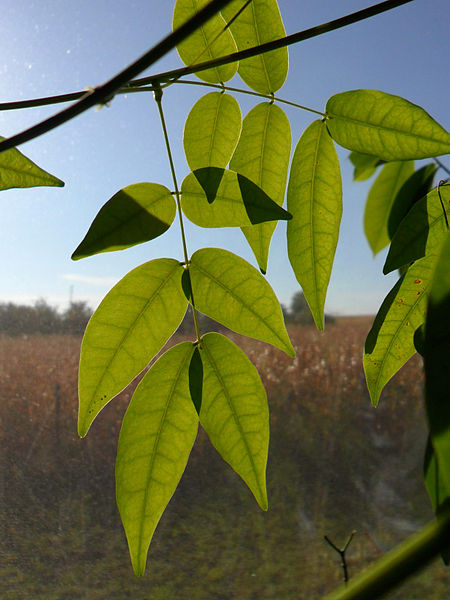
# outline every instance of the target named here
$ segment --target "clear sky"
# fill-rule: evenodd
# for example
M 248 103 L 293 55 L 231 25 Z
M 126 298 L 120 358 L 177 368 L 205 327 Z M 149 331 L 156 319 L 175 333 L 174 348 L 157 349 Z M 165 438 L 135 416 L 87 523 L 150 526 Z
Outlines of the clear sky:
M 93 109 L 54 131 L 19 148 L 42 167 L 66 182 L 65 187 L 2 191 L 0 195 L 1 234 L 0 241 L 0 301 L 28 302 L 41 298 L 64 307 L 70 299 L 85 300 L 94 308 L 114 283 L 134 267 L 155 257 L 183 258 L 177 223 L 161 238 L 122 252 L 106 253 L 75 262 L 69 258 L 102 205 L 123 186 L 144 181 L 172 186 L 155 104 L 150 93 L 116 97 L 109 108 Z M 17 0 L 3 4 L 0 25 L 0 102 L 65 93 L 99 85 L 129 64 L 170 31 L 173 6 L 172 0 Z M 290 47 L 290 71 L 287 83 L 276 95 L 321 111 L 331 94 L 359 88 L 377 89 L 404 97 L 426 109 L 443 127 L 450 127 L 448 61 L 450 46 L 448 31 L 450 8 L 448 0 L 418 0 L 374 18 Z M 334 269 L 328 293 L 327 311 L 338 315 L 374 313 L 397 276 L 382 276 L 385 252 L 374 259 L 361 229 L 365 198 L 372 181 L 354 184 L 347 150 L 338 149 L 343 177 L 344 213 Z M 278 0 L 288 35 L 376 3 L 358 0 Z M 165 91 L 164 101 L 179 182 L 188 172 L 181 144 L 184 122 L 195 100 L 208 90 L 197 86 L 175 85 Z M 267 279 L 285 305 L 299 288 L 287 259 L 284 224 L 279 224 L 272 242 Z M 256 264 L 246 241 L 238 229 L 210 230 L 187 226 L 189 252 L 204 246 L 221 246 Z M 9 136 L 58 111 L 63 105 L 0 113 L 0 135 Z M 288 107 L 286 111 L 291 121 L 294 145 L 314 115 Z M 175 50 L 146 73 L 151 74 L 182 66 Z M 255 104 L 244 95 L 236 95 L 244 114 Z M 237 76 L 229 85 L 246 88 Z M 442 159 L 449 166 L 450 157 Z

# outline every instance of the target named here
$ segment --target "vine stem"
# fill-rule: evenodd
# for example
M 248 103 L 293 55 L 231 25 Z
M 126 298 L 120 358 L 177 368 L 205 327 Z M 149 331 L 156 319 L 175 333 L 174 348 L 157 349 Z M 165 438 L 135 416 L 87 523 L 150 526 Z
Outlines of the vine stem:
M 182 242 L 184 258 L 185 269 L 189 278 L 190 298 L 193 310 L 193 314 L 196 337 L 196 343 L 200 342 L 200 336 L 198 320 L 190 278 L 189 269 L 189 258 L 183 219 L 180 198 L 180 193 L 176 175 L 174 163 L 169 140 L 162 104 L 162 98 L 163 92 L 159 85 L 154 91 L 154 97 L 158 108 L 170 167 L 174 188 L 179 219 Z
M 282 99 L 270 94 L 264 94 L 248 90 L 227 86 L 223 84 L 219 84 L 207 83 L 202 81 L 182 80 L 176 80 L 167 84 L 164 87 L 174 84 L 181 84 L 196 85 L 215 88 L 220 90 L 246 94 L 267 99 L 295 107 L 321 116 L 325 118 L 326 114 L 316 110 L 287 100 Z

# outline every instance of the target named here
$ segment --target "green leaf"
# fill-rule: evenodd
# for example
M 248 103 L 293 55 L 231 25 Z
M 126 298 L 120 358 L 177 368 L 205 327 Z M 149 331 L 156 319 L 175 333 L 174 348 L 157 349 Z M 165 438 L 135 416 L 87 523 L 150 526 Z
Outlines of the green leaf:
M 169 189 L 162 185 L 151 183 L 139 183 L 125 187 L 113 196 L 101 209 L 95 218 L 85 237 L 71 256 L 74 261 L 99 253 L 120 250 L 151 240 L 163 234 L 170 226 L 175 218 L 176 210 L 176 203 Z
M 237 46 L 229 29 L 225 29 L 226 23 L 224 19 L 220 14 L 216 14 L 176 47 L 182 61 L 188 66 L 222 57 L 237 51 Z M 177 29 L 207 4 L 211 0 L 177 0 L 174 10 L 173 19 L 173 30 Z M 202 71 L 196 74 L 201 80 L 211 83 L 226 82 L 234 76 L 238 67 L 237 62 Z
M 189 269 L 196 306 L 198 310 L 238 333 L 270 343 L 291 356 L 296 356 L 286 330 L 280 305 L 271 287 L 260 273 L 243 259 L 225 250 L 216 248 L 205 248 L 197 251 L 192 256 Z
M 16 149 L 14 148 L 0 154 L 0 190 L 4 190 L 12 188 L 23 188 L 43 186 L 50 186 L 63 187 L 65 183 L 42 169 Z M 0 142 L 6 138 L 0 136 Z
M 92 422 L 101 409 L 131 381 L 136 375 L 140 373 L 175 331 L 182 319 L 187 307 L 187 300 L 182 288 L 181 280 L 184 269 L 175 259 L 156 259 L 140 266 L 130 272 L 112 288 L 95 312 L 88 324 L 82 341 L 79 371 L 79 404 L 78 431 L 80 436 L 85 436 Z
M 438 192 L 435 188 L 413 206 L 400 224 L 393 238 L 383 270 L 385 274 L 410 263 L 440 248 L 442 243 L 446 239 L 447 229 L 444 211 L 440 201 Z M 447 212 L 450 205 L 450 184 L 440 186 L 439 192 Z
M 392 239 L 401 222 L 408 213 L 412 206 L 430 191 L 437 168 L 434 164 L 428 164 L 413 173 L 403 184 L 396 196 L 389 215 L 388 224 L 388 234 L 390 239 Z
M 276 203 L 260 188 L 247 178 L 234 172 L 214 167 L 206 167 L 189 174 L 182 182 L 181 191 L 181 206 L 186 217 L 198 226 L 209 228 L 214 227 L 233 227 L 245 225 L 252 226 L 252 224 L 281 219 L 288 219 L 292 216 Z
M 446 507 L 450 506 L 450 487 L 446 487 L 442 475 L 442 470 L 429 436 L 427 444 L 424 461 L 424 480 L 425 486 L 430 498 L 433 510 L 438 517 L 446 511 Z M 442 551 L 442 556 L 444 563 L 448 566 L 450 563 L 450 541 L 447 548 Z
M 402 278 L 400 278 L 384 300 L 365 342 L 364 356 L 363 361 L 367 384 L 373 405 L 377 406 L 381 392 L 386 384 L 415 352 L 414 339 L 415 331 L 421 326 L 425 319 L 427 296 L 432 279 L 437 256 L 431 254 L 413 264 Z
M 233 97 L 228 94 L 217 92 L 212 92 L 200 98 L 191 109 L 185 124 L 183 141 L 187 162 L 192 172 L 203 167 L 225 167 L 229 162 L 238 141 L 241 130 L 242 119 L 239 104 Z
M 285 37 L 286 33 L 276 0 L 254 0 L 243 11 L 230 26 L 239 51 L 281 38 Z M 282 86 L 286 79 L 288 70 L 288 49 L 284 47 L 258 56 L 246 59 L 240 62 L 238 72 L 243 81 L 251 88 L 260 93 L 266 94 L 277 91 Z M 222 14 L 228 23 L 245 4 L 246 0 L 235 0 L 222 9 Z
M 200 421 L 214 446 L 223 458 L 247 484 L 261 508 L 266 511 L 268 507 L 266 484 L 266 472 L 269 438 L 269 416 L 266 392 L 255 367 L 243 352 L 231 340 L 217 333 L 208 333 L 202 337 L 200 348 L 204 371 L 203 388 L 203 401 L 200 413 Z
M 432 157 L 450 152 L 450 134 L 420 107 L 400 97 L 373 90 L 357 90 L 336 94 L 329 99 L 326 106 L 327 126 L 333 139 L 342 146 L 351 150 L 376 156 L 385 161 L 416 159 Z
M 314 318 L 316 325 L 321 331 L 324 327 L 324 305 L 337 242 L 342 211 L 342 193 L 339 163 L 334 145 L 322 121 L 315 121 L 305 131 L 297 144 L 292 163 L 287 195 L 288 207 L 294 218 L 288 223 L 287 234 L 289 259 L 297 279 L 301 286 Z
M 196 346 L 192 355 L 189 367 L 189 388 L 192 401 L 197 412 L 199 415 L 202 406 L 203 388 L 203 364 L 198 346 Z
M 446 490 L 450 492 L 450 398 L 449 394 L 450 386 L 450 234 L 448 234 L 440 252 L 430 293 L 425 330 L 425 349 L 424 353 L 425 375 L 425 389 L 426 405 L 431 438 L 433 446 L 439 466 L 439 472 L 442 479 L 442 483 Z
M 261 103 L 253 108 L 244 118 L 242 130 L 238 145 L 230 162 L 230 168 L 245 176 L 265 191 L 278 205 L 282 206 L 284 199 L 291 147 L 291 133 L 289 121 L 282 109 L 272 103 Z M 277 223 L 265 223 L 254 227 L 246 227 L 242 230 L 256 258 L 262 272 L 266 273 L 270 242 Z
M 384 164 L 384 161 L 380 160 L 378 157 L 353 151 L 349 156 L 350 160 L 354 166 L 353 181 L 363 181 L 368 179 L 374 174 L 376 170 L 379 165 Z
M 184 470 L 197 433 L 198 417 L 191 401 L 188 382 L 188 368 L 194 348 L 193 343 L 183 342 L 169 350 L 158 359 L 139 384 L 124 417 L 119 438 L 116 465 L 116 491 L 117 503 L 127 537 L 132 564 L 136 575 L 144 575 L 149 544 L 161 516 L 176 488 Z
M 364 228 L 365 234 L 374 255 L 388 245 L 390 240 L 388 233 L 388 222 L 391 209 L 398 192 L 404 183 L 414 171 L 414 164 L 411 160 L 406 162 L 392 162 L 385 165 L 378 176 L 370 190 L 366 204 L 364 216 Z

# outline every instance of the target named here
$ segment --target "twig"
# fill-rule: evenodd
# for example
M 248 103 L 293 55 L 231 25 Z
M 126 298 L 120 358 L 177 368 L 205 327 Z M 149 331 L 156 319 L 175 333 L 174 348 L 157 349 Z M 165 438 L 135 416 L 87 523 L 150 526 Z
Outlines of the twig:
M 340 556 L 341 560 L 341 564 L 343 571 L 343 578 L 346 585 L 349 579 L 348 574 L 348 569 L 345 555 L 348 548 L 355 534 L 357 533 L 356 530 L 353 530 L 350 535 L 346 543 L 343 548 L 339 548 L 330 540 L 328 536 L 325 535 L 324 538 L 327 542 Z

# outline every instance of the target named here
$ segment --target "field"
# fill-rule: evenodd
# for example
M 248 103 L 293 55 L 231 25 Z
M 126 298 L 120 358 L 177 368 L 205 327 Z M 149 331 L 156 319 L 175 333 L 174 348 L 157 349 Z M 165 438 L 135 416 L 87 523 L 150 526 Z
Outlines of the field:
M 350 578 L 433 517 L 422 482 L 422 459 L 426 438 L 423 418 L 421 360 L 415 356 L 386 388 L 378 409 L 371 408 L 362 370 L 362 348 L 370 319 L 338 319 L 323 335 L 311 327 L 291 326 L 290 335 L 298 355 L 295 361 L 267 345 L 233 335 L 259 369 L 268 393 L 271 415 L 271 439 L 268 471 L 269 511 L 262 514 L 244 484 L 216 454 L 201 430 L 182 481 L 159 525 L 150 549 L 147 573 L 142 579 L 133 577 L 124 537 L 114 500 L 114 457 L 120 423 L 132 390 L 126 390 L 102 411 L 84 440 L 76 437 L 78 335 L 41 335 L 0 338 L 0 433 L 2 446 L 0 480 L 0 596 L 6 600 L 118 599 L 149 600 L 171 599 L 214 600 L 318 599 L 341 583 L 338 555 L 323 541 L 324 534 L 341 546 L 352 530 L 358 530 L 348 552 Z M 438 560 L 388 597 L 392 599 L 443 600 L 449 592 L 450 574 Z M 170 344 L 183 339 L 175 335 Z

